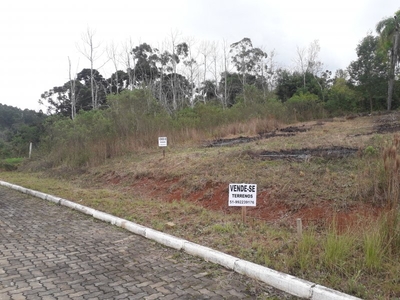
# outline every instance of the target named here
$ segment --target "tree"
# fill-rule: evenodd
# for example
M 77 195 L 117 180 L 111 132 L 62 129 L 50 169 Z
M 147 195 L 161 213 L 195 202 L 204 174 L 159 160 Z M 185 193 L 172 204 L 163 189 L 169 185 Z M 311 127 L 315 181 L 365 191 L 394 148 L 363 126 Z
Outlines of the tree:
M 126 72 L 121 70 L 117 70 L 114 74 L 113 72 L 108 80 L 107 78 L 107 87 L 108 89 L 107 94 L 118 94 L 122 92 L 124 90 L 129 88 L 129 76 Z
M 143 43 L 136 47 L 131 50 L 131 54 L 133 58 L 134 65 L 133 70 L 133 80 L 134 84 L 137 84 L 147 86 L 151 84 L 158 76 L 159 72 L 156 64 L 158 59 L 157 55 L 150 45 Z
M 69 66 L 69 72 L 70 90 L 71 108 L 71 119 L 74 120 L 76 115 L 76 76 L 72 77 L 74 78 L 72 80 L 71 67 L 71 61 L 69 57 L 68 56 Z
M 74 88 L 71 88 L 71 80 L 60 86 L 56 86 L 41 94 L 40 104 L 44 104 L 45 100 L 47 103 L 47 113 L 61 115 L 72 118 L 72 99 L 75 98 L 75 109 L 77 114 L 81 110 L 89 110 L 93 108 L 92 103 L 92 97 L 91 84 L 93 81 L 94 95 L 97 100 L 99 105 L 106 103 L 106 98 L 108 83 L 97 70 L 84 69 L 76 75 L 75 79 L 72 79 Z
M 221 89 L 224 89 L 224 93 L 226 98 L 226 104 L 228 108 L 235 104 L 237 100 L 237 96 L 238 96 L 242 93 L 244 94 L 243 82 L 243 78 L 241 74 L 235 73 L 225 72 L 223 77 L 222 77 L 219 85 Z M 249 84 L 256 84 L 256 76 L 247 74 L 245 80 Z M 244 96 L 242 100 L 245 101 Z
M 349 81 L 363 96 L 369 102 L 369 109 L 372 113 L 374 106 L 374 102 L 382 96 L 382 84 L 386 79 L 386 74 L 387 65 L 384 60 L 384 58 L 379 50 L 379 38 L 370 34 L 363 39 L 357 47 L 357 52 L 358 60 L 351 62 L 348 68 Z M 375 106 L 377 106 L 376 102 Z
M 15 157 L 15 156 L 28 155 L 28 146 L 30 142 L 35 144 L 39 143 L 40 138 L 43 133 L 43 124 L 47 117 L 46 115 L 41 112 L 37 112 L 28 109 L 22 110 L 16 107 L 0 104 L 0 158 Z
M 120 83 L 122 82 L 121 81 L 119 77 L 120 73 L 122 75 L 118 70 L 118 66 L 119 60 L 118 56 L 119 56 L 117 52 L 118 50 L 115 44 L 113 42 L 107 49 L 108 58 L 112 61 L 114 68 L 115 72 L 110 76 L 109 85 L 110 90 L 109 93 L 114 93 L 113 88 L 115 88 L 115 93 L 119 93 L 121 88 L 123 88 L 123 87 Z
M 168 51 L 165 51 L 157 56 L 157 65 L 159 72 L 159 82 L 157 82 L 158 97 L 160 102 L 163 104 L 166 109 L 176 111 L 183 103 L 187 96 L 186 90 L 188 81 L 185 77 L 177 72 L 177 65 L 186 58 L 188 57 L 189 49 L 187 43 L 175 44 L 175 35 L 172 38 L 172 53 Z M 171 86 L 166 90 L 165 85 L 167 83 Z M 168 90 L 168 96 L 162 93 Z M 170 101 L 170 97 L 172 97 L 172 101 Z M 180 103 L 177 103 L 179 99 Z M 172 106 L 169 104 L 172 103 Z
M 92 99 L 94 98 L 96 101 L 96 106 L 98 109 L 101 105 L 106 103 L 106 99 L 108 83 L 107 82 L 97 69 L 86 69 L 86 68 L 77 74 L 77 80 L 84 82 L 85 87 L 90 87 Z
M 288 99 L 292 98 L 294 94 L 298 91 L 299 88 L 303 88 L 303 75 L 296 71 L 292 72 L 281 68 L 277 70 L 276 89 L 276 93 L 278 97 L 282 102 L 286 102 Z
M 174 73 L 170 73 L 163 76 L 163 81 L 158 81 L 156 88 L 161 90 L 162 98 L 163 96 L 162 102 L 165 109 L 169 112 L 175 112 L 184 107 L 190 105 L 189 101 L 192 91 L 192 87 L 189 81 L 185 77 L 180 74 Z M 174 101 L 174 99 L 178 99 L 182 100 L 179 103 Z M 162 84 L 161 87 L 157 85 Z M 177 86 L 180 89 L 176 89 Z
M 396 64 L 400 61 L 399 52 L 400 54 L 400 39 L 399 26 L 400 10 L 396 12 L 394 17 L 387 18 L 380 21 L 376 26 L 376 32 L 380 35 L 381 47 L 382 51 L 388 53 L 389 64 L 388 71 L 388 85 L 387 106 L 387 110 L 391 110 L 394 86 Z
M 245 38 L 235 43 L 231 44 L 232 61 L 241 76 L 243 91 L 246 84 L 246 80 L 247 74 L 251 74 L 256 76 L 260 76 L 260 70 L 264 69 L 265 64 L 263 64 L 263 59 L 267 58 L 267 54 L 259 48 L 254 48 L 250 39 L 249 38 Z M 246 102 L 246 98 L 244 94 L 244 102 Z M 260 65 L 262 66 L 260 69 Z
M 94 80 L 94 64 L 97 59 L 102 55 L 99 55 L 97 51 L 101 44 L 95 44 L 94 39 L 95 31 L 87 27 L 87 31 L 82 35 L 83 46 L 83 50 L 78 48 L 81 53 L 89 60 L 90 64 L 90 84 L 92 104 L 92 109 L 97 109 L 99 106 L 99 102 L 97 97 L 98 93 L 96 93 L 96 88 Z M 97 68 L 100 69 L 105 63 Z
M 335 82 L 329 91 L 328 95 L 329 100 L 325 104 L 325 108 L 332 113 L 339 113 L 341 114 L 349 112 L 353 112 L 357 111 L 358 107 L 359 97 L 357 92 L 350 88 L 348 84 L 344 78 L 336 78 Z
M 276 86 L 277 76 L 277 67 L 276 63 L 274 59 L 276 55 L 275 50 L 272 50 L 268 56 L 265 78 L 266 91 L 269 92 L 273 91 Z M 264 98 L 265 96 L 265 89 L 264 91 Z
M 122 56 L 122 60 L 125 65 L 127 77 L 127 89 L 131 90 L 132 92 L 134 85 L 133 71 L 133 67 L 131 64 L 131 52 L 133 48 L 133 44 L 131 40 L 129 40 L 129 44 L 127 41 L 123 46 L 123 50 L 121 56 Z
M 318 55 L 320 51 L 319 40 L 315 40 L 306 48 L 301 48 L 297 47 L 297 55 L 296 62 L 298 70 L 302 75 L 303 79 L 303 92 L 307 92 L 306 85 L 306 77 L 311 74 L 314 79 L 315 79 L 315 83 L 319 86 L 320 90 L 320 94 L 324 102 L 324 87 L 320 81 L 317 77 L 320 77 L 322 70 L 323 64 L 318 59 Z
M 310 93 L 318 96 L 320 100 L 324 100 L 324 91 L 325 87 L 329 85 L 329 81 L 330 73 L 328 70 L 323 73 L 321 77 L 317 77 L 310 72 L 306 72 L 304 75 L 297 71 L 292 72 L 285 69 L 277 69 L 276 87 L 275 92 L 279 99 L 283 102 L 285 102 L 296 94 L 305 94 Z M 304 87 L 304 82 L 307 84 Z
M 210 80 L 207 80 L 203 82 L 202 83 L 199 89 L 200 89 L 202 97 L 204 101 L 204 102 L 217 98 L 216 89 L 217 91 L 217 86 L 216 86 L 214 81 Z
M 188 56 L 184 57 L 183 64 L 185 67 L 183 71 L 183 73 L 187 78 L 191 86 L 191 90 L 190 101 L 191 106 L 194 107 L 196 98 L 196 95 L 198 91 L 196 88 L 196 81 L 197 83 L 201 80 L 199 80 L 200 73 L 199 69 L 199 65 L 197 61 L 197 56 L 193 54 L 193 49 L 195 44 L 195 40 L 191 38 L 188 38 L 186 42 L 187 47 L 188 47 L 187 55 Z

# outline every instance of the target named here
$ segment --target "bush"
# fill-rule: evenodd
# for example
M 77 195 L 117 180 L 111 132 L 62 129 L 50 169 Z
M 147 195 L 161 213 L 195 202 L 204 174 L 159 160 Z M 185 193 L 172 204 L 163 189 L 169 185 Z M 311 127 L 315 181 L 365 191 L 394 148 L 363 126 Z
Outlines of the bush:
M 310 92 L 304 93 L 295 94 L 295 95 L 288 100 L 285 104 L 287 108 L 287 113 L 293 116 L 294 121 L 307 121 L 325 117 L 325 112 L 322 104 L 319 100 L 317 95 L 309 93 Z

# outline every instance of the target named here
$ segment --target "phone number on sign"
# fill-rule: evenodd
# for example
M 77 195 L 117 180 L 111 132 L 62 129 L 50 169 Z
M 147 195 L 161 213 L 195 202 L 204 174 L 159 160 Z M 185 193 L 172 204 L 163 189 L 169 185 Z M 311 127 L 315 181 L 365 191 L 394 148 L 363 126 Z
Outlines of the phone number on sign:
M 254 204 L 254 201 L 252 200 L 230 200 L 229 203 L 232 204 Z

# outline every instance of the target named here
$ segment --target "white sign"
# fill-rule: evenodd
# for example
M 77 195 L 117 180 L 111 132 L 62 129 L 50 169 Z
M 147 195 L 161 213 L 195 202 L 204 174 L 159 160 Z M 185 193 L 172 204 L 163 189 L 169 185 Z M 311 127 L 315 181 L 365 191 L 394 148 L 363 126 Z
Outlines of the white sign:
M 158 140 L 158 146 L 161 147 L 167 147 L 167 137 L 159 137 Z
M 229 206 L 256 206 L 257 190 L 257 184 L 250 184 L 242 183 L 240 184 L 229 184 Z

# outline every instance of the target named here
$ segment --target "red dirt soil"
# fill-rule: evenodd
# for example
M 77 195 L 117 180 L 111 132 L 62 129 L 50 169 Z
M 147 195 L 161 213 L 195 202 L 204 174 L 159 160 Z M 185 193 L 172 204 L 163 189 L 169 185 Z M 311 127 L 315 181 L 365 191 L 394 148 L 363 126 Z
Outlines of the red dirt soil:
M 321 203 L 297 209 L 293 209 L 286 204 L 271 199 L 268 191 L 259 191 L 257 195 L 257 207 L 247 207 L 247 219 L 251 221 L 255 219 L 262 220 L 269 223 L 276 223 L 288 225 L 293 227 L 296 223 L 296 219 L 301 218 L 304 226 L 312 225 L 317 226 L 329 226 L 334 219 L 336 226 L 339 230 L 343 230 L 368 219 L 377 217 L 381 209 L 364 203 L 336 212 L 331 203 Z M 182 200 L 191 202 L 210 210 L 218 211 L 228 214 L 241 214 L 241 207 L 228 207 L 228 184 L 208 182 L 202 190 L 193 191 L 189 193 L 179 186 L 179 180 L 159 180 L 148 177 L 137 179 L 130 185 L 129 189 L 135 190 L 135 193 L 145 198 L 150 198 L 169 202 Z M 120 180 L 119 176 L 108 180 L 112 184 L 118 184 Z

